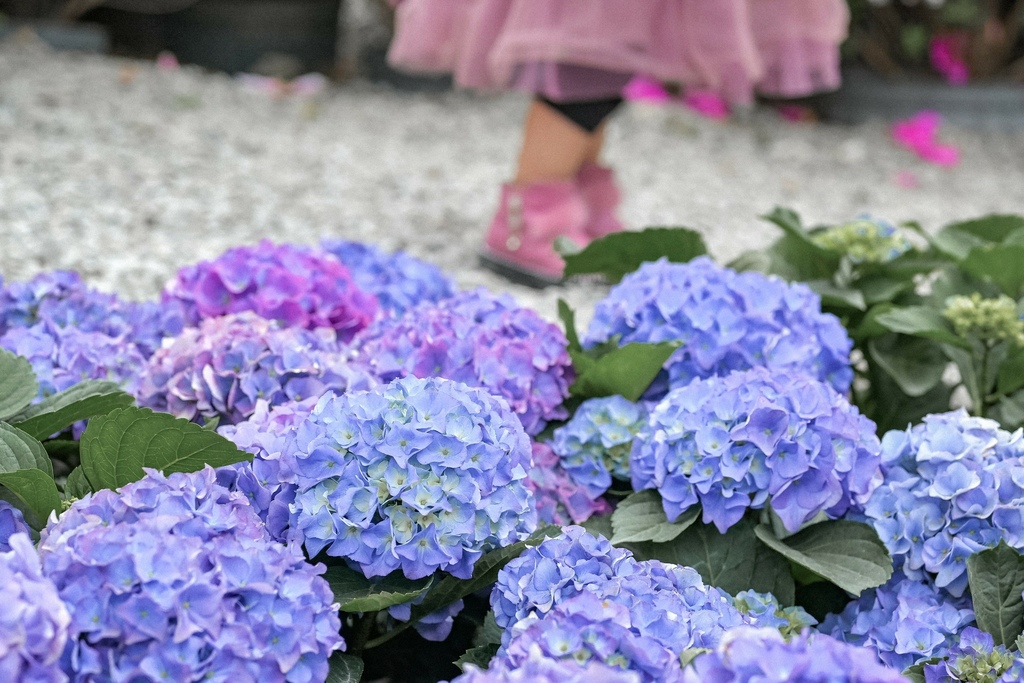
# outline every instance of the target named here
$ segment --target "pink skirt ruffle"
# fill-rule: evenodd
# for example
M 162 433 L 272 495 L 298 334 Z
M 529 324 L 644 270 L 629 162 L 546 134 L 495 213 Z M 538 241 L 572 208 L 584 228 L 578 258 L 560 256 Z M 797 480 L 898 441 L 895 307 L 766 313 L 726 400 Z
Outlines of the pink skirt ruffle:
M 640 74 L 690 87 L 714 90 L 732 102 L 749 103 L 755 92 L 791 98 L 838 87 L 840 80 L 838 46 L 845 37 L 849 18 L 845 0 L 402 0 L 397 8 L 396 33 L 389 52 L 389 62 L 397 68 L 414 72 L 452 73 L 460 86 L 484 89 L 521 88 L 563 101 L 615 96 L 627 76 Z

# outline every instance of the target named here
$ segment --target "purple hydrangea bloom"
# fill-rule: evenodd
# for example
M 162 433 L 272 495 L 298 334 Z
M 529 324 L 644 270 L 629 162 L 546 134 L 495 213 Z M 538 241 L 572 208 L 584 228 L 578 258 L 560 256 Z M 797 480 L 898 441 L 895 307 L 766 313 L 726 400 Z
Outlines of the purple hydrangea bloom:
M 565 336 L 558 327 L 545 321 L 533 311 L 519 306 L 507 295 L 498 296 L 480 289 L 472 292 L 464 292 L 436 303 L 427 303 L 408 310 L 402 317 L 378 321 L 355 339 L 354 344 L 384 381 L 405 376 L 446 378 L 484 389 L 505 399 L 520 418 L 528 434 L 534 435 L 540 432 L 548 421 L 569 417 L 563 405 L 573 375 Z
M 606 665 L 596 659 L 581 663 L 573 659 L 566 659 L 546 654 L 538 643 L 526 647 L 514 666 L 504 659 L 493 660 L 488 669 L 482 670 L 472 665 L 467 665 L 464 673 L 450 683 L 641 683 L 640 675 L 636 672 Z
M 944 659 L 935 663 L 927 663 L 923 666 L 926 683 L 1019 683 L 1024 672 L 1024 659 L 1019 652 L 1012 652 L 1002 645 L 996 646 L 991 635 L 973 627 L 969 627 L 963 631 L 957 643 L 951 648 Z
M 0 679 L 6 683 L 64 683 L 69 679 L 61 670 L 60 661 L 68 639 L 68 630 L 71 618 L 54 585 L 42 572 L 39 557 L 27 534 L 17 533 L 9 538 L 5 547 L 0 547 L 0 662 Z
M 298 545 L 285 546 L 271 540 L 259 518 L 240 493 L 232 493 L 216 483 L 213 468 L 194 473 L 166 476 L 148 469 L 146 477 L 115 492 L 106 489 L 76 502 L 42 533 L 40 549 L 44 573 L 53 580 L 72 614 L 69 662 L 74 681 L 171 680 L 184 683 L 246 681 L 302 683 L 326 679 L 329 654 L 345 646 L 339 634 L 340 622 L 330 587 L 321 576 L 325 567 L 307 564 Z
M 132 389 L 140 405 L 190 420 L 206 420 L 216 417 L 231 425 L 250 417 L 261 399 L 270 406 L 322 396 L 327 390 L 341 391 L 366 389 L 376 384 L 376 380 L 363 364 L 355 361 L 345 345 L 339 344 L 333 331 L 326 327 L 311 331 L 298 328 L 282 328 L 276 323 L 249 312 L 204 320 L 197 328 L 189 328 L 151 358 L 145 371 Z
M 583 523 L 592 516 L 612 513 L 612 507 L 601 497 L 595 498 L 566 471 L 561 460 L 548 444 L 534 442 L 533 447 L 533 463 L 527 483 L 535 498 L 538 517 L 541 522 L 563 526 Z
M 0 499 L 0 553 L 6 552 L 10 551 L 9 539 L 15 534 L 20 533 L 29 533 L 30 530 L 23 517 L 21 511 L 6 501 Z
M 655 399 L 671 389 L 683 386 L 695 378 L 702 378 L 762 366 L 777 372 L 803 372 L 813 376 L 843 393 L 849 390 L 853 376 L 849 358 L 853 344 L 836 316 L 821 313 L 820 298 L 804 284 L 789 284 L 776 277 L 753 272 L 738 273 L 718 265 L 704 256 L 687 263 L 670 263 L 665 259 L 644 264 L 626 277 L 597 305 L 583 344 L 589 347 L 617 339 L 619 344 L 638 342 L 678 342 L 682 345 L 665 364 L 665 371 L 648 392 Z
M 647 409 L 642 405 L 634 403 L 620 396 L 612 396 L 584 401 L 565 425 L 555 430 L 551 444 L 553 451 L 559 456 L 562 466 L 574 481 L 585 490 L 591 499 L 596 499 L 611 488 L 613 478 L 628 483 L 630 479 L 629 458 L 635 436 L 647 424 Z
M 638 435 L 630 458 L 634 490 L 658 489 L 668 518 L 673 521 L 693 505 L 702 504 L 704 523 L 713 523 L 723 533 L 742 518 L 748 509 L 760 509 L 769 504 L 787 530 L 794 532 L 823 512 L 833 520 L 862 505 L 881 482 L 879 444 L 874 424 L 831 387 L 805 375 L 774 372 L 761 368 L 698 380 L 670 392 L 651 412 L 648 427 Z
M 974 614 L 969 597 L 955 598 L 926 581 L 907 579 L 898 571 L 885 585 L 865 592 L 838 615 L 828 615 L 819 630 L 847 643 L 872 649 L 887 666 L 902 671 L 922 660 L 945 655 L 947 650 L 957 642 L 960 632 L 966 627 L 974 623 Z
M 531 445 L 520 423 L 503 400 L 476 388 L 446 379 L 403 378 L 369 392 L 324 397 L 290 440 L 281 459 L 293 461 L 298 483 L 290 524 L 301 533 L 311 558 L 325 549 L 330 556 L 342 557 L 369 577 L 386 575 L 400 569 L 410 580 L 425 577 L 440 569 L 461 578 L 470 578 L 476 560 L 485 552 L 523 540 L 537 528 L 533 500 L 525 482 L 530 465 Z
M 377 247 L 358 242 L 339 239 L 323 239 L 320 246 L 335 256 L 351 271 L 352 278 L 361 289 L 376 296 L 383 312 L 390 315 L 401 315 L 407 310 L 423 302 L 436 302 L 451 296 L 456 292 L 453 282 L 436 266 L 415 258 L 401 251 L 389 254 Z
M 900 673 L 881 664 L 871 651 L 846 644 L 824 635 L 807 631 L 787 641 L 776 629 L 741 627 L 729 632 L 714 651 L 697 656 L 683 674 L 683 683 L 760 683 L 766 681 L 784 681 L 788 683 L 909 683 Z
M 1002 430 L 996 421 L 970 416 L 963 410 L 926 416 L 923 423 L 904 431 L 889 431 L 882 439 L 884 483 L 874 492 L 864 511 L 892 555 L 897 567 L 913 580 L 933 576 L 936 584 L 954 596 L 961 596 L 967 588 L 966 559 L 972 554 L 996 546 L 1002 539 L 1018 550 L 1024 549 L 1024 511 L 1019 503 L 1024 499 L 1024 434 Z
M 187 322 L 194 325 L 205 319 L 251 310 L 264 318 L 279 321 L 283 326 L 312 329 L 322 327 L 333 328 L 341 340 L 347 341 L 375 317 L 377 310 L 376 298 L 356 286 L 348 269 L 333 255 L 318 249 L 263 240 L 257 245 L 232 248 L 215 259 L 182 268 L 164 289 L 163 300 L 167 305 L 178 304 Z

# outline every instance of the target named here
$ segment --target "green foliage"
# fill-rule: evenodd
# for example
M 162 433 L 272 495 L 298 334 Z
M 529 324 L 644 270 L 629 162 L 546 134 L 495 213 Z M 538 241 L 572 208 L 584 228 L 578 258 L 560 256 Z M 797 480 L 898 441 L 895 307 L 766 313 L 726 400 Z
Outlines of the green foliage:
M 340 653 L 334 653 L 329 660 L 329 672 L 325 683 L 359 683 L 362 677 L 364 666 L 360 658 Z
M 613 534 L 610 540 L 615 544 L 647 542 L 666 543 L 675 539 L 694 523 L 700 515 L 700 509 L 696 506 L 674 522 L 668 522 L 664 511 L 660 494 L 655 490 L 644 490 L 630 495 L 620 502 L 611 517 Z
M 104 414 L 116 409 L 132 405 L 134 399 L 122 390 L 116 383 L 107 381 L 84 381 L 62 392 L 51 396 L 21 412 L 13 421 L 18 427 L 35 438 L 41 440 L 63 431 L 78 421 Z
M 11 473 L 26 469 L 37 469 L 52 477 L 52 464 L 42 444 L 21 430 L 8 424 L 0 422 L 0 473 Z
M 341 611 L 354 613 L 375 612 L 394 606 L 414 601 L 428 590 L 432 582 L 432 578 L 415 581 L 407 579 L 399 572 L 383 577 L 366 578 L 362 573 L 342 565 L 328 567 L 324 576 L 334 592 L 335 600 L 340 606 Z
M 481 669 L 487 669 L 490 662 L 499 650 L 500 644 L 493 643 L 472 647 L 457 660 L 454 662 L 460 669 L 465 670 L 467 664 L 471 664 Z
M 996 644 L 1013 649 L 1024 630 L 1024 601 L 1021 596 L 1024 591 L 1024 556 L 1003 541 L 996 547 L 970 556 L 967 560 L 968 579 L 978 627 L 992 635 Z
M 38 393 L 39 386 L 29 361 L 0 348 L 0 420 L 7 420 L 16 415 L 30 404 Z
M 664 257 L 673 262 L 686 262 L 707 253 L 706 246 L 699 232 L 686 228 L 649 228 L 640 232 L 624 232 L 614 233 L 592 242 L 581 251 L 562 254 L 566 264 L 563 276 L 567 278 L 579 275 L 600 274 L 610 283 L 618 283 L 624 275 L 634 271 L 643 263 Z

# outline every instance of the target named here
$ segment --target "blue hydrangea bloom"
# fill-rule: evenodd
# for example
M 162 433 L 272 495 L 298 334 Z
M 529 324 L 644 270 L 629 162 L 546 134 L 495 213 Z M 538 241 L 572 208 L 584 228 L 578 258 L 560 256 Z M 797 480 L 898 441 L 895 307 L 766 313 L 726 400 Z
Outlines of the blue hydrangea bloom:
M 785 607 L 770 593 L 761 593 L 751 590 L 739 592 L 732 602 L 739 612 L 746 617 L 750 624 L 760 627 L 774 627 L 787 636 L 799 633 L 810 627 L 814 626 L 818 623 L 816 619 L 799 606 Z
M 1002 430 L 995 421 L 970 416 L 962 410 L 927 416 L 922 423 L 904 431 L 891 431 L 882 438 L 882 456 L 885 481 L 874 493 L 865 508 L 866 515 L 893 556 L 896 567 L 913 580 L 933 575 L 936 585 L 960 597 L 967 588 L 966 560 L 970 555 L 998 544 L 1001 539 L 1017 549 L 1024 549 L 1024 510 L 1020 507 L 1024 496 L 1024 434 Z
M 15 534 L 20 533 L 29 533 L 30 529 L 25 522 L 21 511 L 16 508 L 6 501 L 0 499 L 0 552 L 6 552 L 10 551 L 9 539 Z
M 862 505 L 881 481 L 879 447 L 874 424 L 828 385 L 801 374 L 788 374 L 759 368 L 724 376 L 696 380 L 667 394 L 651 413 L 647 427 L 638 435 L 630 458 L 634 490 L 658 489 L 667 515 L 671 521 L 696 504 L 702 505 L 704 523 L 713 523 L 723 533 L 742 518 L 748 509 L 760 509 L 769 504 L 790 532 L 823 513 L 835 519 Z
M 975 628 L 971 627 L 964 630 L 958 641 L 949 651 L 944 660 L 924 665 L 924 675 L 927 683 L 957 683 L 961 682 L 980 683 L 1019 683 L 1024 672 L 1024 660 L 1019 652 L 1012 652 L 1002 645 L 996 646 L 991 635 Z
M 197 327 L 189 328 L 152 356 L 132 390 L 140 405 L 190 420 L 203 421 L 216 417 L 226 424 L 235 424 L 250 417 L 261 399 L 271 406 L 321 396 L 328 391 L 364 390 L 376 385 L 376 379 L 365 365 L 357 361 L 329 327 L 310 331 L 299 328 L 281 328 L 278 323 L 245 312 L 206 320 Z
M 325 396 L 302 424 L 281 457 L 295 463 L 298 487 L 289 524 L 301 533 L 311 558 L 326 549 L 328 555 L 342 557 L 369 577 L 386 575 L 400 569 L 408 579 L 423 578 L 440 569 L 461 578 L 470 578 L 476 560 L 485 552 L 523 540 L 537 528 L 533 499 L 525 483 L 531 455 L 530 441 L 506 403 L 483 390 L 441 378 L 403 378 L 369 392 Z
M 573 375 L 565 336 L 558 327 L 545 321 L 534 311 L 520 307 L 507 295 L 498 296 L 481 289 L 462 293 L 436 303 L 428 302 L 410 309 L 400 318 L 379 320 L 352 342 L 383 381 L 405 376 L 446 378 L 484 389 L 505 399 L 519 417 L 528 434 L 534 435 L 542 431 L 547 422 L 569 417 L 563 405 Z
M 837 615 L 828 615 L 819 630 L 847 643 L 872 649 L 886 665 L 901 671 L 925 659 L 944 656 L 947 650 L 957 642 L 961 631 L 974 622 L 974 614 L 969 597 L 954 598 L 928 581 L 910 580 L 898 572 L 883 586 L 865 592 Z
M 337 608 L 329 584 L 320 576 L 326 568 L 307 564 L 298 545 L 285 546 L 271 540 L 258 516 L 240 493 L 232 493 L 216 483 L 214 470 L 209 467 L 198 473 L 164 476 L 150 469 L 142 480 L 123 487 L 118 494 L 106 489 L 76 502 L 41 533 L 40 550 L 44 573 L 53 580 L 72 615 L 69 667 L 74 682 L 168 680 L 185 683 L 244 681 L 303 683 L 326 678 L 330 653 L 344 648 Z
M 613 478 L 628 483 L 630 479 L 629 458 L 635 436 L 647 423 L 647 410 L 643 405 L 632 402 L 620 396 L 588 399 L 582 403 L 568 422 L 554 431 L 551 448 L 559 456 L 562 466 L 574 481 L 586 491 L 591 499 L 596 499 L 611 488 Z
M 564 467 L 562 461 L 546 443 L 533 442 L 533 465 L 530 470 L 527 485 L 534 495 L 539 521 L 560 526 L 583 523 L 592 516 L 611 513 L 612 509 L 609 503 L 602 497 L 592 497 L 589 491 L 576 480 Z
M 423 302 L 436 302 L 451 296 L 456 292 L 453 282 L 436 266 L 413 257 L 401 251 L 388 254 L 378 247 L 358 242 L 340 239 L 325 239 L 320 242 L 322 248 L 335 256 L 351 271 L 352 277 L 359 288 L 377 297 L 382 312 L 391 315 L 401 315 L 407 310 Z
M 634 342 L 678 342 L 683 345 L 666 361 L 664 373 L 649 390 L 649 398 L 658 398 L 670 389 L 683 386 L 693 379 L 764 366 L 774 371 L 808 373 L 843 393 L 849 390 L 853 376 L 849 360 L 852 343 L 836 316 L 821 313 L 820 298 L 804 284 L 789 284 L 776 277 L 753 272 L 738 273 L 718 265 L 704 256 L 687 263 L 670 263 L 665 259 L 647 263 L 625 277 L 596 307 L 583 343 L 588 348 L 617 338 L 619 345 Z
M 61 670 L 61 657 L 66 645 L 71 618 L 53 583 L 42 574 L 39 557 L 27 534 L 17 533 L 7 539 L 6 547 L 0 547 L 0 653 L 0 679 L 6 683 L 64 683 L 69 679 Z
M 534 644 L 524 648 L 523 654 L 517 660 L 514 666 L 505 659 L 494 659 L 487 670 L 482 670 L 471 664 L 465 667 L 465 672 L 450 683 L 641 683 L 641 676 L 636 672 L 607 665 L 594 659 L 581 663 L 572 658 L 566 659 L 546 654 L 540 645 Z

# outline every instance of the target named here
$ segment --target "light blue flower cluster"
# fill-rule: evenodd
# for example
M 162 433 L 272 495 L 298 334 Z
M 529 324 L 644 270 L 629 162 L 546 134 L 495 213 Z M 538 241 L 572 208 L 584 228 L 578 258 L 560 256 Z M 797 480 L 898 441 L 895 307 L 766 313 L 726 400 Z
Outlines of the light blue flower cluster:
M 853 376 L 849 360 L 852 343 L 837 317 L 821 312 L 820 298 L 804 284 L 788 284 L 780 279 L 752 272 L 738 273 L 718 265 L 704 256 L 687 263 L 649 262 L 627 276 L 595 308 L 594 316 L 583 342 L 588 348 L 617 338 L 619 345 L 634 342 L 679 342 L 681 346 L 666 363 L 665 371 L 648 392 L 650 398 L 658 398 L 670 389 L 685 385 L 691 380 L 762 366 L 778 372 L 804 371 L 844 393 L 850 388 Z
M 230 492 L 215 483 L 215 471 L 208 467 L 199 473 L 164 476 L 149 469 L 146 477 L 115 492 L 104 490 L 76 502 L 43 532 L 39 548 L 45 574 L 53 580 L 72 615 L 69 666 L 75 682 L 97 681 L 171 680 L 183 683 L 197 683 L 211 680 L 303 683 L 326 678 L 330 653 L 344 648 L 337 609 L 329 586 L 321 576 L 325 568 L 306 563 L 298 545 L 284 546 L 269 539 L 262 523 L 241 494 Z
M 595 498 L 566 471 L 561 460 L 547 443 L 533 442 L 533 465 L 530 470 L 527 485 L 534 495 L 539 521 L 560 526 L 583 523 L 592 516 L 610 513 L 612 509 L 609 503 L 602 497 Z
M 595 500 L 611 488 L 613 478 L 628 484 L 630 480 L 629 458 L 635 436 L 647 423 L 647 411 L 643 406 L 619 396 L 585 400 L 565 425 L 555 430 L 551 444 L 552 450 L 559 456 L 562 466 L 576 483 L 585 489 L 590 498 Z
M 759 509 L 769 505 L 789 531 L 795 531 L 822 512 L 835 519 L 862 505 L 881 482 L 879 444 L 874 424 L 831 387 L 808 376 L 758 368 L 694 381 L 669 393 L 651 412 L 648 427 L 637 436 L 630 460 L 634 490 L 658 489 L 669 520 L 675 520 L 693 505 L 702 504 L 704 523 L 713 523 L 723 533 L 741 519 L 748 509 Z
M 1024 496 L 1024 437 L 1019 431 L 1011 434 L 991 420 L 972 417 L 962 410 L 927 416 L 922 423 L 904 431 L 890 431 L 882 438 L 882 454 L 885 482 L 874 493 L 865 508 L 866 515 L 893 556 L 896 567 L 914 580 L 933 575 L 936 584 L 956 596 L 962 595 L 967 588 L 966 559 L 972 554 L 993 547 L 1003 540 L 1015 548 L 1024 550 L 1024 512 L 1020 506 Z
M 1024 659 L 1019 652 L 1010 652 L 1003 645 L 996 646 L 991 635 L 975 628 L 967 628 L 963 632 L 955 646 L 950 649 L 946 657 L 942 661 L 924 664 L 924 675 L 927 683 L 1020 683 L 1024 674 Z
M 955 644 L 964 628 L 974 623 L 974 614 L 969 597 L 953 598 L 927 581 L 911 580 L 897 572 L 889 582 L 879 588 L 867 591 L 849 605 L 838 615 L 828 615 L 819 630 L 845 642 L 874 650 L 884 664 L 901 671 L 924 659 L 944 656 L 949 648 Z
M 802 632 L 806 629 L 815 625 L 819 622 L 800 606 L 784 607 L 771 593 L 760 593 L 748 589 L 737 594 L 732 602 L 741 614 L 748 618 L 749 622 L 760 627 L 770 627 L 778 629 L 784 636 L 791 636 Z
M 365 390 L 377 383 L 365 365 L 354 360 L 345 346 L 338 343 L 332 330 L 324 328 L 311 331 L 298 328 L 282 328 L 274 322 L 247 312 L 202 321 L 199 327 L 189 328 L 153 356 L 132 389 L 140 405 L 190 420 L 208 420 L 218 416 L 224 423 L 237 423 L 252 415 L 261 399 L 271 406 L 321 396 L 327 391 Z
M 504 659 L 493 660 L 488 669 L 482 670 L 470 664 L 466 666 L 465 672 L 450 683 L 641 683 L 640 675 L 636 672 L 606 665 L 599 661 L 591 660 L 582 664 L 573 659 L 565 659 L 547 655 L 539 644 L 535 644 L 525 649 L 514 666 Z
M 376 296 L 382 312 L 392 315 L 400 315 L 410 308 L 423 302 L 436 302 L 453 295 L 456 291 L 453 282 L 436 266 L 413 257 L 401 251 L 388 254 L 376 246 L 340 239 L 323 239 L 320 246 L 335 256 L 349 269 L 356 284 L 363 290 Z
M 384 381 L 403 376 L 442 377 L 485 389 L 504 398 L 520 418 L 528 434 L 535 435 L 541 431 L 548 421 L 569 417 L 563 405 L 573 375 L 565 336 L 558 327 L 545 321 L 534 311 L 520 307 L 507 295 L 498 296 L 480 289 L 461 293 L 436 303 L 428 302 L 413 308 L 399 318 L 379 320 L 354 340 L 354 344 Z
M 9 539 L 14 535 L 18 533 L 29 533 L 29 527 L 25 522 L 21 511 L 16 508 L 6 501 L 0 499 L 0 552 L 6 552 L 10 550 Z
M 478 558 L 485 552 L 523 540 L 537 528 L 533 499 L 525 484 L 531 456 L 530 441 L 506 403 L 482 390 L 443 378 L 403 378 L 369 392 L 324 397 L 287 445 L 280 460 L 294 462 L 299 489 L 292 507 L 291 526 L 300 532 L 311 558 L 326 549 L 328 555 L 342 557 L 369 577 L 386 575 L 401 568 L 407 578 L 418 579 L 440 570 L 468 579 Z
M 852 222 L 812 233 L 811 240 L 822 247 L 845 254 L 852 263 L 885 263 L 896 259 L 913 249 L 912 245 L 898 228 L 888 221 L 868 215 L 862 215 Z
M 741 627 L 728 633 L 714 651 L 697 656 L 683 674 L 683 683 L 760 683 L 770 681 L 790 683 L 909 683 L 900 673 L 881 664 L 871 651 L 846 644 L 824 635 L 808 631 L 787 641 L 776 629 Z
M 68 639 L 68 630 L 71 618 L 54 585 L 41 571 L 40 560 L 27 534 L 18 533 L 10 537 L 6 549 L 0 547 L 0 641 L 0 679 L 6 683 L 65 683 L 69 678 L 61 671 L 60 660 Z
M 322 327 L 333 328 L 341 340 L 347 341 L 375 317 L 378 305 L 375 297 L 356 286 L 348 269 L 333 255 L 319 249 L 264 240 L 256 245 L 233 248 L 211 261 L 205 261 L 182 268 L 163 290 L 163 301 L 169 306 L 178 305 L 189 324 L 195 325 L 205 319 L 250 310 L 265 318 L 279 321 L 283 326 L 312 329 Z

